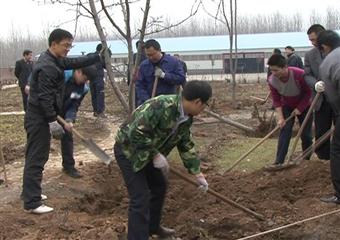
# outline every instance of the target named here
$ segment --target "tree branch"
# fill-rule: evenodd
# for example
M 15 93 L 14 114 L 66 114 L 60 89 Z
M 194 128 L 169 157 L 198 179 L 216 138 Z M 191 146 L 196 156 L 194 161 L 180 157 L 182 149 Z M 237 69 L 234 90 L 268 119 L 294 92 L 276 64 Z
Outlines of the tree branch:
M 164 28 L 149 32 L 146 32 L 145 35 L 150 35 L 152 34 L 161 32 L 178 26 L 182 24 L 195 15 L 198 11 L 202 3 L 202 1 L 200 0 L 196 8 L 194 8 L 196 3 L 199 1 L 197 0 L 195 0 L 195 1 L 192 6 L 190 14 L 185 18 L 174 24 L 169 25 L 171 26 L 164 27 Z M 148 25 L 150 25 L 149 23 Z
M 100 0 L 101 5 L 104 12 L 107 17 L 116 30 L 126 39 L 127 37 L 125 33 L 123 31 L 114 21 L 108 12 L 106 8 L 103 0 Z

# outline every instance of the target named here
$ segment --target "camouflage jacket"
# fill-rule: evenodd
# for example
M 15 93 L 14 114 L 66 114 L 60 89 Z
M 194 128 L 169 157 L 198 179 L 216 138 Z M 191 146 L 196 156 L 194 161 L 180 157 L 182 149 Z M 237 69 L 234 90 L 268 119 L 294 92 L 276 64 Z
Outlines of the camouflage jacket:
M 189 173 L 196 174 L 200 173 L 200 161 L 196 155 L 190 129 L 193 120 L 192 117 L 185 116 L 183 110 L 181 102 L 181 95 L 161 95 L 147 101 L 133 112 L 132 116 L 119 128 L 116 138 L 116 143 L 121 144 L 123 152 L 127 158 L 131 161 L 135 172 L 141 170 L 148 162 L 153 160 L 154 156 L 159 153 L 167 156 L 176 145 L 184 165 L 187 169 Z

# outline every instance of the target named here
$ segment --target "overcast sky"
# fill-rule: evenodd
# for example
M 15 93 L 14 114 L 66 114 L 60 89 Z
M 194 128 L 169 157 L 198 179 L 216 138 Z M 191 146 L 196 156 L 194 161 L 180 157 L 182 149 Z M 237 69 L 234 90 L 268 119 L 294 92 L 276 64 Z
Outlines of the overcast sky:
M 33 35 L 37 36 L 42 35 L 44 31 L 52 30 L 57 25 L 71 19 L 75 14 L 71 11 L 66 11 L 70 8 L 59 4 L 49 5 L 38 4 L 36 0 L 2 0 L 1 5 L 0 26 L 2 39 L 8 37 L 13 29 L 20 32 L 27 33 L 27 29 Z M 319 13 L 323 15 L 328 7 L 340 9 L 340 0 L 286 0 L 282 1 L 272 0 L 238 0 L 239 15 L 258 14 L 268 14 L 279 10 L 283 14 L 290 14 L 298 12 L 308 21 L 308 17 L 314 8 Z M 150 16 L 169 16 L 174 20 L 183 18 L 187 16 L 194 1 L 196 0 L 151 0 L 151 5 Z M 135 4 L 133 10 L 133 21 L 141 17 L 140 9 Z M 82 18 L 81 24 L 85 29 L 88 25 L 90 30 L 94 29 L 91 21 Z M 62 27 L 74 33 L 74 23 L 70 23 L 62 26 Z M 206 17 L 202 10 L 199 15 Z M 207 6 L 211 0 L 205 0 Z M 106 0 L 107 3 L 112 3 L 113 1 Z

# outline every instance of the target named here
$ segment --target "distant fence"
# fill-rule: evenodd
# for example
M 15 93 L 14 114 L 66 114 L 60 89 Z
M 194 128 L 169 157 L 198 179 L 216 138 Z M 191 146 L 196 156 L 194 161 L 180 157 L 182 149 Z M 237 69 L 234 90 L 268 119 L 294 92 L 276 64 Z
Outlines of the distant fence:
M 12 67 L 8 67 L 10 68 L 0 68 L 0 85 L 4 85 L 15 84 L 17 83 L 17 79 L 14 74 L 14 68 Z

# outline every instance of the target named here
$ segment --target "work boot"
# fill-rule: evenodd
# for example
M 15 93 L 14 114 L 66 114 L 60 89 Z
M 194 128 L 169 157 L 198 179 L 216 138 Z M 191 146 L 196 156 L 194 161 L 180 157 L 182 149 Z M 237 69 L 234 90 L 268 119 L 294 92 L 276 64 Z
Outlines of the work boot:
M 34 209 L 31 209 L 25 210 L 26 212 L 36 214 L 43 214 L 48 213 L 54 211 L 54 209 L 45 205 L 42 205 Z
M 173 236 L 175 234 L 175 230 L 170 228 L 165 228 L 167 227 L 160 226 L 158 230 L 156 231 L 154 231 L 150 232 L 151 237 L 152 235 L 156 235 L 160 238 L 165 238 Z
M 82 176 L 77 169 L 73 167 L 74 168 L 67 168 L 69 169 L 63 168 L 63 172 L 67 174 L 69 176 L 73 178 L 81 178 Z
M 324 197 L 320 198 L 321 201 L 327 203 L 331 203 L 340 204 L 340 200 L 337 196 L 333 195 L 335 196 L 328 197 Z

